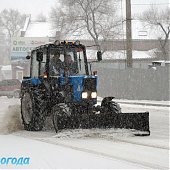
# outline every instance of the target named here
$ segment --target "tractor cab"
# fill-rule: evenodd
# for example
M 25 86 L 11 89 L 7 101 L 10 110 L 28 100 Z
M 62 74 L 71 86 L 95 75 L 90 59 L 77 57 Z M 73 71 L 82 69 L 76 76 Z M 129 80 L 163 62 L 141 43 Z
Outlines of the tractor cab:
M 61 42 L 57 41 L 54 44 L 50 44 L 41 46 L 37 48 L 31 52 L 31 56 L 27 56 L 27 60 L 31 58 L 31 69 L 30 71 L 31 77 L 43 77 L 41 76 L 47 77 L 66 76 L 85 75 L 89 75 L 89 69 L 90 69 L 87 61 L 86 50 L 85 46 L 81 44 L 80 43 L 79 41 L 73 42 Z M 101 60 L 101 56 L 99 52 L 97 53 L 99 60 L 98 58 L 99 62 Z

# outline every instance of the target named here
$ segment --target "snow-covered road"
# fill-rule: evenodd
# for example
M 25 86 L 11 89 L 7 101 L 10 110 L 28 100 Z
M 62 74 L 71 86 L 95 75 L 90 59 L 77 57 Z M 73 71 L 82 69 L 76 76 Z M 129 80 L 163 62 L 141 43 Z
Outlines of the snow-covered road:
M 110 159 L 104 156 L 96 154 L 93 154 L 86 152 L 79 151 L 74 149 L 59 145 L 55 145 L 38 141 L 25 138 L 19 137 L 12 135 L 6 135 L 4 136 L 0 136 L 0 142 L 1 146 L 3 146 L 0 150 L 0 157 L 29 157 L 30 161 L 29 165 L 23 165 L 25 166 L 19 165 L 0 165 L 0 168 L 46 168 L 53 169 L 51 168 L 64 169 L 68 168 L 71 169 L 82 168 L 89 169 L 98 168 L 96 169 L 103 168 L 101 169 L 108 168 L 123 168 L 123 169 L 127 168 L 129 169 L 138 167 L 141 168 L 146 168 L 143 166 L 135 165 L 126 161 L 124 161 L 116 159 Z
M 150 125 L 151 135 L 146 137 L 140 137 L 134 136 L 127 130 L 103 129 L 81 130 L 83 129 L 75 130 L 64 130 L 56 134 L 53 130 L 47 129 L 41 132 L 30 132 L 22 130 L 22 126 L 20 125 L 19 110 L 19 101 L 15 99 L 0 98 L 0 151 L 0 157 L 11 156 L 30 156 L 30 165 L 27 165 L 28 168 L 96 168 L 109 168 L 134 169 L 140 168 L 168 169 L 169 163 L 168 159 L 169 157 L 169 107 L 144 106 L 121 104 L 122 110 L 123 112 L 150 111 Z M 25 168 L 22 166 L 18 166 L 15 168 Z M 8 105 L 15 105 L 13 106 L 8 109 Z

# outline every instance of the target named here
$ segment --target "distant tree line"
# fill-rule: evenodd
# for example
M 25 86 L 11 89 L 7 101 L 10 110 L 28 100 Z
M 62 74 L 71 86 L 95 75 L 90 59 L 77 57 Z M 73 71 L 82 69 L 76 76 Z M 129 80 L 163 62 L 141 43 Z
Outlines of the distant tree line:
M 143 23 L 144 21 L 144 25 L 149 27 L 153 30 L 157 30 L 157 34 L 159 35 L 158 40 L 160 44 L 160 48 L 162 53 L 162 59 L 168 60 L 169 59 L 170 61 L 170 45 L 168 40 L 170 36 L 170 9 L 167 5 L 167 8 L 163 9 L 165 10 L 157 8 L 153 5 L 151 5 L 151 7 L 147 10 L 142 13 L 139 17 L 139 18 Z

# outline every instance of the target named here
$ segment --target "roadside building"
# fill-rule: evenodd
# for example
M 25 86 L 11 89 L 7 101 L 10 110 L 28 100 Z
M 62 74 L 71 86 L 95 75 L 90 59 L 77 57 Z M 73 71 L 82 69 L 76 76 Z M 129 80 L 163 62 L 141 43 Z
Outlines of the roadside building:
M 12 37 L 11 42 L 11 54 L 12 72 L 13 72 L 12 77 L 13 78 L 21 79 L 21 77 L 30 75 L 29 74 L 29 61 L 25 59 L 29 52 L 36 47 L 47 43 L 50 41 L 50 37 L 52 33 L 52 32 L 50 28 L 50 23 L 44 22 L 35 22 L 31 21 L 31 16 L 28 16 L 26 19 L 24 27 L 21 31 L 20 36 L 16 37 Z

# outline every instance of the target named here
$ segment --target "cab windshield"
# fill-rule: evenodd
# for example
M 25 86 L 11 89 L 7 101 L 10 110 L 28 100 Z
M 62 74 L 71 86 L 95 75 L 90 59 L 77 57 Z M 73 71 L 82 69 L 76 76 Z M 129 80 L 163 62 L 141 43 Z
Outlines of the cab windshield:
M 86 73 L 84 59 L 84 55 L 82 50 L 76 51 L 76 49 L 66 49 L 65 51 L 61 50 L 61 51 L 54 49 L 52 49 L 51 48 L 50 53 L 49 71 L 50 76 L 55 76 L 63 74 L 67 74 L 68 76 L 81 75 L 85 75 Z

